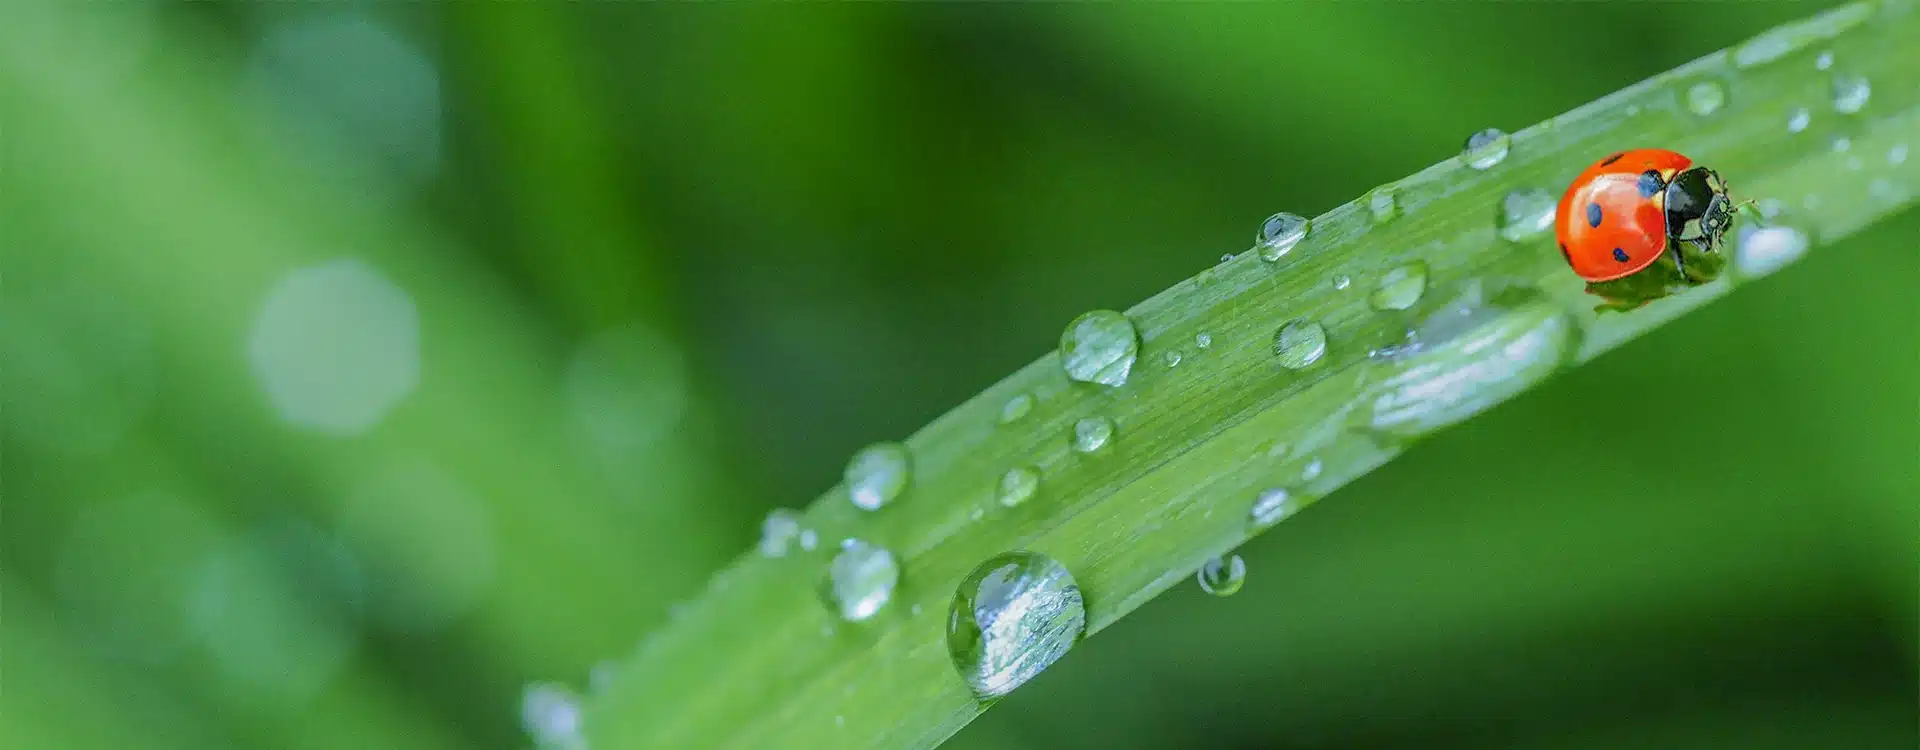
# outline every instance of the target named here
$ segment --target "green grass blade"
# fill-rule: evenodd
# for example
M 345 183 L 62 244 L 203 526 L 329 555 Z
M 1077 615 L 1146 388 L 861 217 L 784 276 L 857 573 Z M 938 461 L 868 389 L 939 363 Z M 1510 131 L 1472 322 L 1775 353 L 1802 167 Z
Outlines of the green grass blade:
M 1016 548 L 1046 552 L 1072 569 L 1087 598 L 1091 635 L 1255 534 L 1247 515 L 1261 489 L 1287 486 L 1308 501 L 1324 496 L 1405 450 L 1405 442 L 1356 437 L 1346 426 L 1378 386 L 1368 350 L 1405 332 L 1406 316 L 1374 311 L 1367 298 L 1390 271 L 1417 262 L 1427 269 L 1430 302 L 1475 281 L 1497 281 L 1537 289 L 1568 343 L 1564 367 L 1589 360 L 1753 279 L 1740 273 L 1630 314 L 1599 316 L 1546 233 L 1515 243 L 1499 237 L 1493 220 L 1505 195 L 1520 188 L 1558 192 L 1578 170 L 1610 151 L 1647 146 L 1673 147 L 1721 170 L 1739 196 L 1780 208 L 1772 222 L 1812 237 L 1815 251 L 1911 204 L 1920 181 L 1920 158 L 1901 158 L 1920 138 L 1920 20 L 1907 3 L 1848 5 L 1716 53 L 1515 134 L 1509 157 L 1483 172 L 1452 158 L 1390 186 L 1398 215 L 1377 222 L 1365 197 L 1316 218 L 1311 236 L 1278 264 L 1247 254 L 1178 284 L 1127 311 L 1141 335 L 1141 355 L 1127 384 L 1116 389 L 1067 381 L 1056 355 L 1041 358 L 908 438 L 915 476 L 902 498 L 876 513 L 857 511 L 836 486 L 807 509 L 804 523 L 823 540 L 817 549 L 769 559 L 750 552 L 714 579 L 703 596 L 617 667 L 609 688 L 590 699 L 586 721 L 595 749 L 714 747 L 898 748 L 935 746 L 984 710 L 955 674 L 943 643 L 947 608 L 959 580 L 988 556 Z M 816 593 L 835 542 L 850 536 L 886 545 L 902 559 L 903 581 L 887 609 L 860 626 L 836 622 Z M 1272 351 L 1275 330 L 1292 320 L 1315 320 L 1326 330 L 1327 354 L 1305 370 L 1283 369 Z M 1107 416 L 1119 427 L 1111 447 L 1099 456 L 1076 455 L 1068 445 L 1075 420 Z M 994 503 L 995 486 L 1006 470 L 1033 466 L 1042 478 L 1035 498 L 1011 510 Z M 1866 78 L 1872 95 L 1858 111 L 1834 103 L 1837 78 Z M 1723 86 L 1727 101 L 1708 115 L 1689 105 L 1688 91 L 1699 83 Z M 1030 413 L 1002 425 L 1002 407 L 1021 394 L 1035 400 Z M 1550 377 L 1551 369 L 1524 374 L 1522 387 Z M 1803 107 L 1808 126 L 1794 132 L 1787 123 Z M 1494 393 L 1471 412 L 1511 395 L 1517 388 Z

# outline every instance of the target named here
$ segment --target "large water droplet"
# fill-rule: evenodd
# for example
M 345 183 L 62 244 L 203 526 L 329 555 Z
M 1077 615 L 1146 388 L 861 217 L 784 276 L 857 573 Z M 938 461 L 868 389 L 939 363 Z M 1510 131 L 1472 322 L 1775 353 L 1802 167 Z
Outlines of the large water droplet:
M 587 746 L 584 735 L 583 715 L 579 698 L 571 689 L 553 683 L 531 683 L 523 689 L 521 705 L 522 725 L 536 747 L 545 750 L 584 750 Z
M 1792 133 L 1797 133 L 1802 132 L 1807 129 L 1810 124 L 1810 113 L 1807 108 L 1801 107 L 1793 110 L 1789 113 L 1787 123 L 1787 129 Z
M 1206 593 L 1220 597 L 1226 597 L 1238 592 L 1243 586 L 1246 574 L 1246 564 L 1240 555 L 1234 554 L 1226 557 L 1213 557 L 1206 561 L 1196 573 L 1196 580 L 1200 588 Z
M 840 550 L 829 564 L 828 575 L 822 586 L 822 594 L 830 606 L 841 618 L 851 622 L 860 622 L 872 617 L 888 602 L 899 581 L 900 569 L 892 553 L 884 548 L 861 540 L 849 538 L 843 541 Z
M 1369 305 L 1377 310 L 1404 310 L 1415 304 L 1424 293 L 1428 274 L 1427 266 L 1424 262 L 1417 261 L 1389 270 L 1382 278 L 1379 284 L 1369 297 Z
M 1069 325 L 1063 334 L 1060 345 L 1060 356 L 1066 375 L 1072 380 L 1117 387 L 1125 383 L 1138 354 L 1138 334 L 1131 320 L 1121 313 L 1108 310 L 1097 310 L 1083 314 Z
M 1030 499 L 1038 492 L 1040 481 L 1039 475 L 1034 469 L 1027 467 L 1017 467 L 1007 471 L 1001 478 L 997 490 L 997 501 L 1005 507 L 1017 507 Z
M 1710 116 L 1720 110 L 1726 102 L 1726 88 L 1716 81 L 1702 81 L 1692 85 L 1686 92 L 1686 105 L 1689 111 L 1700 116 Z
M 1052 558 L 1032 552 L 1010 552 L 989 559 L 970 573 L 958 588 L 950 610 L 947 637 L 948 651 L 960 675 L 980 698 L 1002 697 L 1036 676 L 1067 653 L 1085 630 L 1086 617 L 1083 597 L 1069 570 Z
M 875 443 L 855 453 L 845 469 L 844 477 L 849 497 L 855 506 L 868 511 L 876 510 L 896 500 L 907 486 L 911 478 L 910 457 L 905 447 L 898 443 Z
M 1015 396 L 1007 401 L 1001 411 L 999 418 L 1001 423 L 1005 424 L 1014 422 L 1024 417 L 1032 411 L 1035 401 L 1031 395 L 1022 393 Z
M 786 555 L 790 546 L 798 537 L 801 531 L 801 514 L 791 509 L 780 508 L 770 511 L 763 522 L 758 547 L 760 554 L 769 557 L 781 557 Z
M 1502 201 L 1500 211 L 1496 216 L 1496 227 L 1501 237 L 1510 242 L 1518 243 L 1527 241 L 1544 234 L 1552 228 L 1557 209 L 1557 199 L 1546 190 L 1537 188 L 1523 188 L 1507 192 Z
M 1256 239 L 1257 251 L 1262 259 L 1269 262 L 1279 261 L 1310 233 L 1311 223 L 1309 219 L 1290 213 L 1281 212 L 1270 216 L 1263 224 L 1260 234 Z
M 1850 75 L 1835 76 L 1833 83 L 1832 98 L 1834 109 L 1843 114 L 1857 113 L 1866 106 L 1871 96 L 1871 86 L 1869 80 L 1863 77 Z
M 1262 492 L 1257 496 L 1250 512 L 1250 518 L 1256 529 L 1263 529 L 1278 523 L 1298 510 L 1300 506 L 1299 497 L 1285 488 L 1272 488 Z
M 1733 257 L 1736 270 L 1745 278 L 1758 278 L 1772 273 L 1800 259 L 1806 252 L 1810 244 L 1808 237 L 1797 229 L 1777 225 L 1761 228 L 1750 228 L 1740 233 Z
M 1484 170 L 1495 166 L 1505 159 L 1510 150 L 1511 137 L 1504 131 L 1494 127 L 1473 133 L 1465 142 L 1462 157 L 1469 166 L 1478 170 Z
M 1297 370 L 1310 366 L 1322 358 L 1326 351 L 1327 343 L 1323 327 L 1318 322 L 1297 320 L 1283 325 L 1275 334 L 1274 351 L 1283 367 Z
M 1359 416 L 1365 429 L 1398 437 L 1417 437 L 1460 421 L 1502 401 L 1557 371 L 1578 350 L 1581 331 L 1568 313 L 1533 287 L 1513 286 L 1486 293 L 1477 288 L 1443 304 L 1407 334 L 1412 343 L 1374 361 L 1379 373 L 1363 400 Z
M 1383 223 L 1391 220 L 1398 215 L 1399 209 L 1396 191 L 1392 186 L 1380 186 L 1367 195 L 1367 207 L 1373 221 Z
M 1106 417 L 1095 416 L 1079 419 L 1073 426 L 1072 448 L 1078 453 L 1091 454 L 1099 452 L 1106 448 L 1110 442 L 1115 431 L 1114 423 Z

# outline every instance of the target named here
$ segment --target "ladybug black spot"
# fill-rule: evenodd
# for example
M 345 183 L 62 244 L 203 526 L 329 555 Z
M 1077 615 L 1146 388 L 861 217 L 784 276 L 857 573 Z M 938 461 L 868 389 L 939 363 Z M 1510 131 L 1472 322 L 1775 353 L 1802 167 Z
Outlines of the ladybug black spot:
M 1657 171 L 1649 170 L 1640 175 L 1636 186 L 1640 196 L 1644 198 L 1651 198 L 1665 188 L 1663 181 Z
M 1623 249 L 1615 248 L 1612 252 L 1613 257 L 1617 262 L 1625 263 L 1629 261 L 1629 256 Z
M 1602 221 L 1603 215 L 1602 208 L 1596 203 L 1590 203 L 1586 208 L 1587 220 L 1590 226 L 1597 228 Z
M 1618 161 L 1624 156 L 1624 152 L 1619 152 L 1609 156 L 1600 163 L 1600 166 L 1608 166 Z

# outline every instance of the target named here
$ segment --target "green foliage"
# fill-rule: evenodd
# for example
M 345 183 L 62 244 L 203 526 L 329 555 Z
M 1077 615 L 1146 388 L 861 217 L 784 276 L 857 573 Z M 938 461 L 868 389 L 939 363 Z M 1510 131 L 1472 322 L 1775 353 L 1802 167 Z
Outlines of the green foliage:
M 598 747 L 922 747 L 939 743 L 984 710 L 956 679 L 943 646 L 944 617 L 956 584 L 978 561 L 1012 548 L 1040 551 L 1067 564 L 1088 596 L 1090 634 L 1105 628 L 1251 535 L 1248 510 L 1261 488 L 1287 486 L 1320 498 L 1399 454 L 1399 441 L 1356 439 L 1346 427 L 1367 404 L 1370 351 L 1403 339 L 1410 318 L 1371 309 L 1367 293 L 1396 269 L 1424 263 L 1432 296 L 1459 295 L 1472 281 L 1514 283 L 1540 290 L 1577 322 L 1573 361 L 1585 362 L 1730 291 L 1739 282 L 1728 278 L 1631 314 L 1596 316 L 1580 282 L 1567 272 L 1548 232 L 1511 243 L 1498 235 L 1494 219 L 1512 190 L 1556 189 L 1599 155 L 1654 144 L 1682 151 L 1728 175 L 1740 195 L 1791 204 L 1775 221 L 1829 244 L 1905 207 L 1913 195 L 1874 186 L 1873 179 L 1911 184 L 1920 179 L 1920 164 L 1880 162 L 1880 156 L 1920 137 L 1920 91 L 1907 84 L 1876 88 L 1869 110 L 1833 113 L 1834 74 L 1814 64 L 1823 51 L 1845 59 L 1851 74 L 1884 81 L 1920 80 L 1920 58 L 1910 54 L 1920 18 L 1905 9 L 1856 4 L 1777 29 L 1734 49 L 1716 53 L 1514 134 L 1510 156 L 1486 171 L 1450 159 L 1317 218 L 1306 241 L 1275 264 L 1244 253 L 1128 310 L 1141 335 L 1141 358 L 1127 384 L 1113 389 L 1068 381 L 1055 354 L 1022 369 L 908 438 L 916 471 L 905 496 L 877 514 L 859 512 L 837 487 L 812 504 L 804 521 L 828 540 L 855 537 L 886 545 L 901 557 L 905 580 L 885 613 L 862 625 L 837 624 L 812 593 L 832 547 L 772 560 L 749 554 L 718 575 L 679 620 L 647 640 L 608 692 L 593 702 L 588 722 Z M 1323 324 L 1329 342 L 1326 357 L 1298 372 L 1275 366 L 1273 332 L 1296 319 Z M 1042 475 L 1038 497 L 1010 510 L 993 503 L 993 482 L 1009 468 L 1030 465 Z M 1073 423 L 1098 415 L 1119 425 L 1114 449 L 1103 456 L 1079 456 L 1068 448 Z M 1688 90 L 1702 82 L 1724 87 L 1729 101 L 1707 112 L 1689 105 Z M 1002 426 L 1003 405 L 1025 395 L 1035 399 L 1031 414 Z M 1819 124 L 1795 133 L 1786 123 L 1795 107 L 1817 108 Z

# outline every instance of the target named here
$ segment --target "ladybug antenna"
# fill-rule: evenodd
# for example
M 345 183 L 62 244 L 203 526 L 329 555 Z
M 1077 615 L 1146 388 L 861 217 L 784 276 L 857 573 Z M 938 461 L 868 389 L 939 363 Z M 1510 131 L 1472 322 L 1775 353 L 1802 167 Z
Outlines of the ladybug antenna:
M 1734 206 L 1734 211 L 1747 215 L 1753 221 L 1763 227 L 1769 226 L 1764 213 L 1758 209 L 1756 205 L 1757 201 L 1749 199 Z

